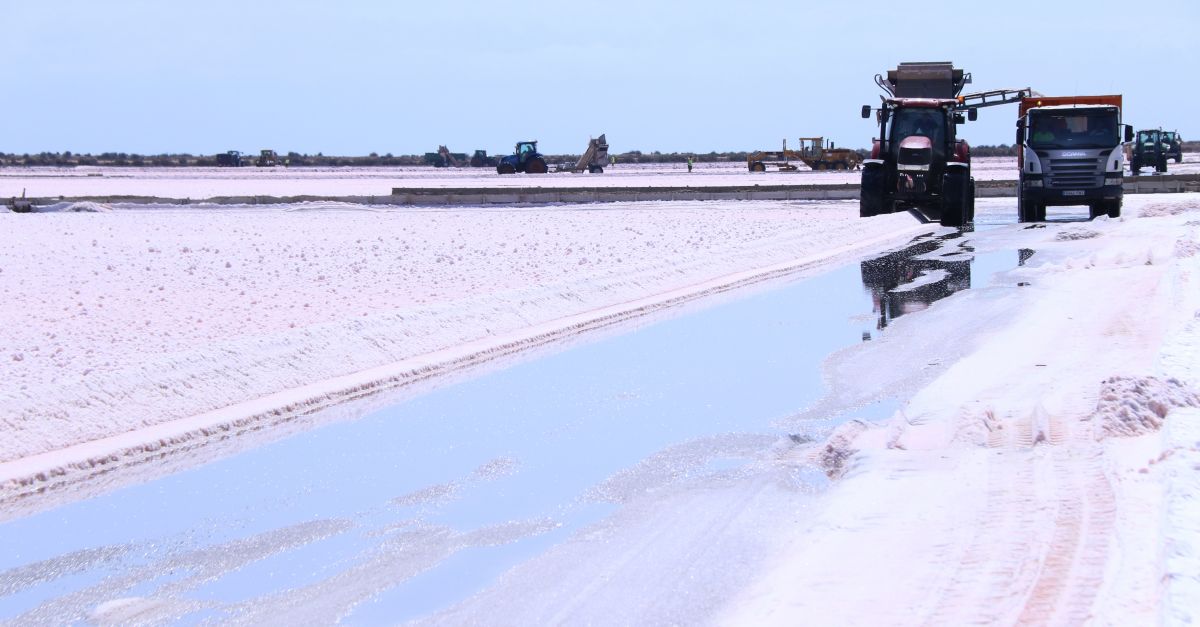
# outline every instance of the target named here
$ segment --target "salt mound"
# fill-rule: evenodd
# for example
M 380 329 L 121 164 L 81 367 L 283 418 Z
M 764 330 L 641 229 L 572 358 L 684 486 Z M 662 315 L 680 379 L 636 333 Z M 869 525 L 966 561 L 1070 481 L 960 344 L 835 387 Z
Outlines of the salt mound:
M 1177 215 L 1186 212 L 1200 210 L 1200 201 L 1190 200 L 1186 201 L 1165 203 L 1155 203 L 1149 204 L 1141 209 L 1140 214 L 1141 217 L 1159 217 Z
M 1098 440 L 1113 436 L 1138 436 L 1158 430 L 1172 407 L 1200 407 L 1200 396 L 1186 385 L 1175 378 L 1161 379 L 1154 377 L 1131 377 L 1117 376 L 1108 378 L 1102 383 L 1099 401 L 1094 415 Z
M 49 205 L 37 207 L 37 212 L 93 212 L 97 213 L 110 212 L 112 209 L 110 205 L 86 201 L 81 202 L 60 202 Z
M 822 446 L 815 454 L 815 461 L 830 479 L 835 479 L 845 474 L 848 469 L 850 460 L 858 451 L 856 440 L 867 428 L 865 424 L 856 420 L 841 425 L 834 430 Z
M 1200 252 L 1200 244 L 1193 240 L 1187 239 L 1180 239 L 1176 241 L 1175 248 L 1175 256 L 1179 258 L 1187 258 L 1195 256 Z
M 1055 238 L 1058 241 L 1069 241 L 1084 240 L 1099 237 L 1101 233 L 1092 229 L 1079 227 L 1071 229 L 1064 230 L 1058 233 Z

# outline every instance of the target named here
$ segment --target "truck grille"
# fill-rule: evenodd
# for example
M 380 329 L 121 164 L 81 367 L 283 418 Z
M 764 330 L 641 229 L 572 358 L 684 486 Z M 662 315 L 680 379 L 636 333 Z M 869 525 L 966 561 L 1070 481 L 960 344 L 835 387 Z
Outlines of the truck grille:
M 1064 158 L 1062 159 L 1050 159 L 1047 173 L 1048 187 L 1063 189 L 1064 188 L 1092 188 L 1101 185 L 1102 171 L 1102 161 L 1098 158 Z

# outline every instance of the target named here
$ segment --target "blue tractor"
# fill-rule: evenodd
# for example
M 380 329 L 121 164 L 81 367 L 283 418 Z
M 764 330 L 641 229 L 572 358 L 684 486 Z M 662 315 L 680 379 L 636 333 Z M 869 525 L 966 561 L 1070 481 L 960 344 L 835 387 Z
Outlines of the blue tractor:
M 548 173 L 548 167 L 544 157 L 537 150 L 537 141 L 523 141 L 516 144 L 514 154 L 502 157 L 496 167 L 499 174 L 508 174 L 520 172 L 535 174 Z

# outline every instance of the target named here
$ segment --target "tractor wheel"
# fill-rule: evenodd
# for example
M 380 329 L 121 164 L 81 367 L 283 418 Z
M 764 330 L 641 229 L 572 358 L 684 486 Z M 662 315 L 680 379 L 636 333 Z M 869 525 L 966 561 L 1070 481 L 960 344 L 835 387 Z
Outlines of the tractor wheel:
M 1167 159 L 1165 156 L 1161 158 L 1156 166 L 1156 171 L 1162 173 L 1167 172 Z
M 1180 163 L 1182 162 L 1182 156 L 1180 155 L 1174 157 L 1175 163 L 1179 164 Z
M 870 217 L 889 212 L 885 206 L 885 193 L 886 178 L 884 169 L 880 166 L 869 167 L 863 169 L 860 188 L 860 217 Z
M 544 159 L 540 157 L 533 157 L 526 163 L 525 172 L 528 174 L 543 174 L 548 172 L 548 167 Z
M 973 223 L 975 215 L 975 195 L 976 191 L 975 186 L 975 181 L 971 177 L 969 185 L 966 221 Z
M 508 163 L 501 163 L 497 165 L 497 173 L 502 175 L 505 174 L 513 174 L 516 172 L 515 168 L 512 164 Z
M 1130 166 L 1131 170 L 1131 175 L 1137 176 L 1141 166 L 1139 161 L 1135 158 L 1131 160 Z
M 970 190 L 970 179 L 964 169 L 958 171 L 951 171 L 943 175 L 940 222 L 942 226 L 955 227 L 961 227 L 967 221 L 968 205 L 968 194 Z
M 826 163 L 822 161 L 819 161 L 813 164 L 812 169 L 817 171 L 821 171 L 826 169 Z
M 751 163 L 749 167 L 750 171 L 755 172 L 765 172 L 765 164 L 760 161 L 756 161 Z

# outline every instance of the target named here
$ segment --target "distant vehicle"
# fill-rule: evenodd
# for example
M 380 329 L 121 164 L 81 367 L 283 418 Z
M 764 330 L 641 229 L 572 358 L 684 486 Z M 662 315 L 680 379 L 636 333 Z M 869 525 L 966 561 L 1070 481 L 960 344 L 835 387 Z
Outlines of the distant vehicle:
M 781 171 L 789 172 L 799 170 L 792 160 L 802 162 L 814 171 L 827 170 L 848 170 L 857 169 L 863 160 L 854 150 L 834 148 L 832 141 L 827 148 L 825 137 L 800 137 L 798 150 L 788 150 L 786 139 L 783 139 L 782 151 L 758 151 L 747 154 L 747 167 L 750 172 L 765 172 L 768 166 L 775 166 Z
M 601 134 L 598 138 L 591 138 L 587 147 L 579 159 L 574 163 L 557 164 L 555 172 L 582 172 L 586 170 L 589 173 L 602 173 L 605 166 L 609 164 L 608 146 L 605 135 Z
M 255 165 L 258 167 L 273 167 L 279 164 L 278 156 L 274 150 L 265 149 L 260 151 L 260 155 L 256 161 Z
M 1146 129 L 1137 131 L 1137 136 L 1132 146 L 1131 153 L 1131 173 L 1137 175 L 1142 167 L 1150 166 L 1154 167 L 1156 172 L 1167 172 L 1167 163 L 1170 144 L 1160 129 Z
M 548 168 L 545 158 L 537 151 L 537 140 L 532 141 L 522 141 L 515 144 L 514 154 L 501 158 L 497 166 L 497 174 L 508 174 L 520 172 L 535 174 L 548 173 Z
M 465 167 L 468 163 L 468 156 L 464 153 L 451 153 L 445 145 L 440 145 L 436 153 L 424 153 L 424 159 L 425 163 L 434 167 Z
M 1132 129 L 1121 123 L 1122 95 L 1048 96 L 1030 96 L 1020 101 L 1016 135 L 1019 168 L 1018 219 L 1021 223 L 1045 221 L 1047 206 L 1088 205 L 1092 219 L 1106 214 L 1113 218 L 1119 217 L 1123 198 L 1123 142 L 1133 139 Z
M 241 152 L 235 150 L 231 150 L 224 153 L 216 155 L 216 162 L 218 167 L 240 167 L 242 164 Z
M 1173 158 L 1176 163 L 1182 163 L 1182 139 L 1177 131 L 1163 131 L 1164 140 L 1170 145 L 1167 154 L 1167 158 Z
M 489 157 L 486 150 L 475 150 L 470 160 L 470 167 L 495 167 L 498 163 L 498 159 L 495 157 Z

